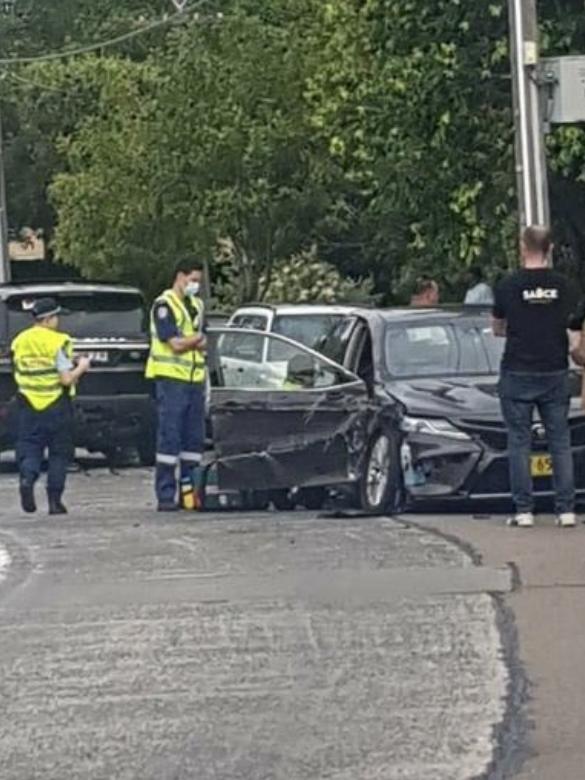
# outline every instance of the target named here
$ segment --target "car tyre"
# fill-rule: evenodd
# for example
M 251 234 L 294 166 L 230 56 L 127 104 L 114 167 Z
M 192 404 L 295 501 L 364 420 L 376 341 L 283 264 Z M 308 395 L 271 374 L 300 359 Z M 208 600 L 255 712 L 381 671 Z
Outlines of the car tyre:
M 278 490 L 272 491 L 270 495 L 270 499 L 275 509 L 279 511 L 292 511 L 295 507 L 295 502 L 291 495 L 290 491 L 287 489 Z
M 379 515 L 395 511 L 399 507 L 402 488 L 400 457 L 400 448 L 397 436 L 388 432 L 378 431 L 370 440 L 359 485 L 361 509 L 369 514 Z
M 269 508 L 270 502 L 270 497 L 265 491 L 242 491 L 242 500 L 243 508 L 247 511 L 265 511 Z
M 298 504 L 311 511 L 317 511 L 323 508 L 323 506 L 327 498 L 327 492 L 325 488 L 317 487 L 311 487 L 309 488 L 304 488 L 299 491 L 296 497 Z

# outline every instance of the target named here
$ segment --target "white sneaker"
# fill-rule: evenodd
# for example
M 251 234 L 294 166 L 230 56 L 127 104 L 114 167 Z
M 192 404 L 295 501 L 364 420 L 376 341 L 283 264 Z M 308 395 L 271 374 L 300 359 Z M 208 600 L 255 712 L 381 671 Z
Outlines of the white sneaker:
M 523 527 L 534 527 L 534 516 L 532 512 L 525 512 L 523 513 L 518 513 L 508 519 L 508 525 L 512 526 Z
M 558 526 L 563 527 L 576 527 L 576 516 L 574 512 L 566 512 L 558 515 L 556 521 Z

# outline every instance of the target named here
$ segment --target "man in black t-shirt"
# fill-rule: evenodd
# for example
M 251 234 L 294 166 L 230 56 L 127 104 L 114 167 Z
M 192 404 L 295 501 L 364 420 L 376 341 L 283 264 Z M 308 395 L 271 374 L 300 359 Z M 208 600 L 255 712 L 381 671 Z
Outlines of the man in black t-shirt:
M 552 463 L 557 521 L 560 526 L 568 527 L 576 525 L 574 476 L 568 416 L 570 399 L 568 364 L 569 348 L 567 330 L 570 312 L 570 298 L 568 284 L 564 276 L 549 267 L 551 248 L 550 232 L 545 227 L 531 226 L 524 231 L 521 245 L 522 269 L 508 275 L 496 288 L 493 312 L 495 334 L 507 338 L 501 367 L 500 396 L 503 415 L 508 429 L 508 449 L 511 487 L 516 513 L 511 522 L 516 525 L 527 527 L 534 525 L 533 508 L 531 458 L 535 408 L 539 413 L 545 432 Z

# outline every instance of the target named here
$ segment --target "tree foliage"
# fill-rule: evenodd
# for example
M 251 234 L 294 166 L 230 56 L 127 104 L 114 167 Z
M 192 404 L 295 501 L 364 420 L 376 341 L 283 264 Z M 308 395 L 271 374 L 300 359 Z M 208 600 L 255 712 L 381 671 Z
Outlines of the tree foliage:
M 315 154 L 302 108 L 305 59 L 300 38 L 289 37 L 296 15 L 270 23 L 235 10 L 225 22 L 209 25 L 192 25 L 174 34 L 163 55 L 129 67 L 118 60 L 113 65 L 119 74 L 134 73 L 135 86 L 123 75 L 109 81 L 100 94 L 98 111 L 64 145 L 70 169 L 56 177 L 52 189 L 60 216 L 55 243 L 60 254 L 97 274 L 137 275 L 144 285 L 157 283 L 178 252 L 187 249 L 211 256 L 220 237 L 232 241 L 241 300 L 262 298 L 261 275 L 269 285 L 272 264 L 288 256 L 309 241 L 317 220 L 327 207 L 327 196 L 314 169 L 320 158 Z
M 450 298 L 460 296 L 470 267 L 481 263 L 490 281 L 513 261 L 516 244 L 515 188 L 506 1 L 481 3 L 441 0 L 230 0 L 206 4 L 206 15 L 116 49 L 53 64 L 8 71 L 1 88 L 8 117 L 9 202 L 14 227 L 31 222 L 51 233 L 57 216 L 55 250 L 87 273 L 139 282 L 151 293 L 163 282 L 170 263 L 179 251 L 195 251 L 211 260 L 225 300 L 236 302 L 278 296 L 279 279 L 291 279 L 289 269 L 309 286 L 311 272 L 302 274 L 299 261 L 311 268 L 310 247 L 343 277 L 371 278 L 388 302 L 405 298 L 414 278 L 424 273 L 437 277 Z M 36 35 L 5 37 L 14 53 L 53 50 L 130 29 L 171 9 L 168 0 L 76 1 L 37 1 L 26 22 Z M 580 126 L 554 130 L 549 139 L 553 209 L 559 241 L 566 256 L 584 263 L 585 135 Z M 548 54 L 585 51 L 585 24 L 580 1 L 541 0 L 543 47 Z M 229 267 L 221 250 L 230 245 Z M 330 267 L 320 264 L 318 273 L 327 276 Z

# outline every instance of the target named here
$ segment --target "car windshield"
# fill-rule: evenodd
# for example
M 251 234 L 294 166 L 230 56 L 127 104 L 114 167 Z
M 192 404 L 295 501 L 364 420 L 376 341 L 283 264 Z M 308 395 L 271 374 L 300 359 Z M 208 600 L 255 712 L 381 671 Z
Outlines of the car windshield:
M 144 338 L 146 334 L 145 310 L 141 295 L 134 293 L 105 293 L 100 292 L 72 293 L 50 294 L 69 312 L 61 318 L 61 328 L 75 338 Z M 35 299 L 42 296 L 22 295 L 12 297 L 7 301 L 9 333 L 11 337 L 31 325 L 32 319 L 29 309 Z
M 417 324 L 392 325 L 387 328 L 385 338 L 385 357 L 387 369 L 393 377 L 432 376 L 453 376 L 469 374 L 484 374 L 495 373 L 498 369 L 504 344 L 504 339 L 497 339 L 486 322 L 468 321 L 458 321 L 427 324 Z
M 343 315 L 333 314 L 292 314 L 290 315 L 275 315 L 272 329 L 274 333 L 284 336 L 303 345 L 318 351 L 329 335 L 344 319 Z M 268 361 L 287 360 L 286 344 L 275 341 L 270 344 Z

